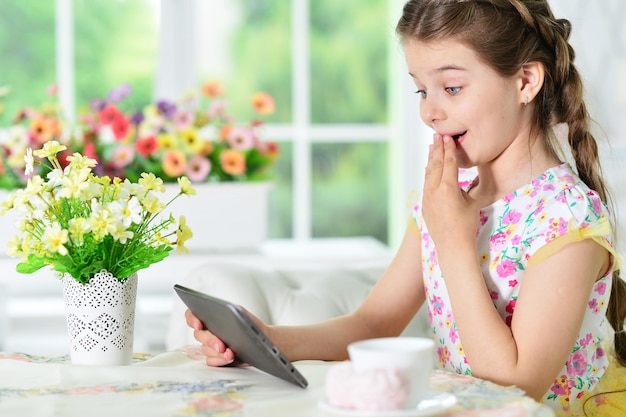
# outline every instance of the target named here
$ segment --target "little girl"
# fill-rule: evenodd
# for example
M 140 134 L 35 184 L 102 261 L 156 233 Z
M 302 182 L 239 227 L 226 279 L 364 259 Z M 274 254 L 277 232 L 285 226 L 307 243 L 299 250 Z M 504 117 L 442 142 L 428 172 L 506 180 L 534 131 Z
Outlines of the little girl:
M 580 75 L 574 65 L 574 51 L 569 44 L 570 22 L 554 17 L 546 0 L 408 0 L 396 29 L 404 48 L 408 69 L 421 98 L 420 117 L 435 132 L 426 170 L 422 201 L 415 204 L 405 237 L 394 259 L 362 305 L 351 314 L 310 326 L 260 326 L 289 359 L 346 360 L 346 345 L 360 339 L 399 335 L 423 303 L 427 305 L 441 368 L 519 387 L 564 415 L 626 416 L 626 336 L 624 332 L 626 284 L 617 274 L 618 263 L 606 186 L 602 178 L 596 142 L 590 131 Z M 209 365 L 220 366 L 234 361 L 234 353 L 187 311 L 187 321 L 202 344 Z M 576 165 L 569 166 L 560 146 L 564 145 Z M 559 138 L 554 134 L 557 125 L 565 131 Z

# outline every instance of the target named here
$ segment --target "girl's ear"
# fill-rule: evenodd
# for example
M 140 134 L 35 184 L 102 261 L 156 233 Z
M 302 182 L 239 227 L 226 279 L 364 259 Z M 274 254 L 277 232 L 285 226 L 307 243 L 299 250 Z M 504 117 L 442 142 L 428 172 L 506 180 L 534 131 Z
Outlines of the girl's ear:
M 526 105 L 534 99 L 541 89 L 543 85 L 545 74 L 545 69 L 543 64 L 537 61 L 533 61 L 525 64 L 521 67 L 519 73 L 520 103 Z

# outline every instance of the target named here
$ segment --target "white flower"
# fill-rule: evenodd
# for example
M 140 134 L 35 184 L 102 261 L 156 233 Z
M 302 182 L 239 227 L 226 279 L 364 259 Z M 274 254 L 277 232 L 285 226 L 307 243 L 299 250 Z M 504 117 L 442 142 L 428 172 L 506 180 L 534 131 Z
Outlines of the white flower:
M 100 209 L 92 212 L 88 220 L 90 227 L 93 232 L 94 237 L 96 241 L 101 241 L 104 237 L 108 235 L 112 235 L 116 232 L 118 228 L 117 223 L 119 223 L 111 214 L 108 210 L 104 209 Z
M 118 226 L 112 234 L 113 238 L 118 241 L 122 244 L 126 243 L 128 239 L 132 239 L 134 235 L 134 233 L 126 229 L 122 223 L 118 221 Z
M 129 200 L 115 201 L 110 204 L 109 208 L 113 216 L 120 220 L 124 227 L 127 228 L 133 223 L 139 224 L 143 221 L 142 212 L 142 207 L 137 197 L 133 196 Z
M 34 160 L 32 148 L 28 147 L 30 148 L 27 148 L 26 153 L 24 156 L 25 168 L 25 175 L 27 176 L 31 175 L 34 171 Z
M 62 181 L 63 176 L 63 172 L 61 169 L 57 169 L 55 168 L 48 173 L 46 177 L 47 179 L 47 183 L 50 187 L 54 188 L 60 186 Z
M 108 144 L 115 143 L 115 136 L 113 131 L 109 125 L 105 125 L 100 128 L 99 137 L 99 141 L 104 144 Z
M 64 175 L 61 180 L 62 190 L 61 188 L 60 197 L 71 198 L 82 198 L 85 192 L 87 192 L 89 188 L 87 181 L 88 175 L 86 171 L 82 170 L 75 173 L 73 172 L 69 175 Z

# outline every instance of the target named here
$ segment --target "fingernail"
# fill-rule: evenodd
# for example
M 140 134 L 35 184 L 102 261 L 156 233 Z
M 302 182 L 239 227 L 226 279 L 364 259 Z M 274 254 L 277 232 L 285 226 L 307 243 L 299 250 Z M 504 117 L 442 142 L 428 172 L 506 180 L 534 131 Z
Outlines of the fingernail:
M 429 154 L 432 153 L 434 147 L 431 143 L 429 146 Z

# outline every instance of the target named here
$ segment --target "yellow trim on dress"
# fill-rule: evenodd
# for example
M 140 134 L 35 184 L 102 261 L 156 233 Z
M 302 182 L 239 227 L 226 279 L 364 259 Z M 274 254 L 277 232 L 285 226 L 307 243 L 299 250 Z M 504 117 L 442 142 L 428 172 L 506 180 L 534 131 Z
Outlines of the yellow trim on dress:
M 411 215 L 408 220 L 408 224 L 407 226 L 409 231 L 413 234 L 418 237 L 421 237 L 421 232 L 418 227 L 417 223 Z
M 618 270 L 623 262 L 622 258 L 604 237 L 611 234 L 611 224 L 608 218 L 603 216 L 595 223 L 583 228 L 579 227 L 572 222 L 569 223 L 567 232 L 543 246 L 532 255 L 528 262 L 528 267 L 540 263 L 559 251 L 568 244 L 581 241 L 587 239 L 592 239 L 607 250 L 612 255 L 612 270 Z

